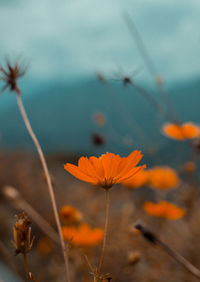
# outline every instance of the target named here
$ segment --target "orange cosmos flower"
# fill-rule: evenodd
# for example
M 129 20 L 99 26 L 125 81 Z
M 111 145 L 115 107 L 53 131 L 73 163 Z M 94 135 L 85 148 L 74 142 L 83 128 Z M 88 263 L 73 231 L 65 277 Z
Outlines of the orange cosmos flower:
M 169 167 L 165 166 L 161 166 L 159 167 L 155 167 L 153 168 L 148 170 L 148 183 L 151 187 L 155 188 L 162 189 L 166 190 L 174 188 L 179 184 L 179 178 L 175 170 Z
M 66 241 L 70 241 L 74 246 L 80 246 L 84 247 L 96 245 L 100 244 L 102 242 L 104 234 L 104 232 L 101 228 L 97 228 L 93 229 L 87 224 L 85 223 L 83 223 L 77 227 L 62 227 L 62 230 L 63 236 Z
M 132 179 L 127 179 L 129 180 L 125 181 L 122 183 L 125 187 L 130 188 L 138 188 L 144 186 L 146 183 L 147 185 L 148 179 L 148 171 L 144 170 L 142 170 L 138 172 Z
M 81 221 L 83 217 L 81 213 L 82 212 L 80 212 L 75 208 L 71 206 L 63 206 L 60 211 L 60 217 L 61 221 L 65 224 L 69 224 L 76 223 Z
M 162 130 L 163 134 L 170 138 L 180 140 L 191 139 L 195 138 L 199 136 L 200 130 L 198 126 L 191 122 L 186 122 L 181 125 L 177 124 L 167 123 L 162 127 Z
M 186 213 L 185 209 L 177 207 L 176 205 L 169 203 L 165 201 L 160 201 L 162 202 L 156 203 L 148 202 L 144 203 L 144 209 L 148 214 L 152 216 L 161 217 L 169 219 L 174 220 L 182 218 L 185 214 Z
M 145 165 L 136 167 L 136 166 L 141 159 L 142 155 L 140 151 L 134 151 L 127 157 L 121 157 L 112 153 L 107 153 L 102 155 L 98 158 L 94 157 L 93 156 L 89 158 L 85 157 L 81 157 L 78 162 L 78 166 L 67 163 L 64 167 L 67 171 L 77 178 L 83 181 L 90 183 L 94 185 L 98 185 L 102 187 L 107 189 L 112 187 L 113 185 L 118 183 L 122 183 L 131 179 L 142 169 L 146 167 Z

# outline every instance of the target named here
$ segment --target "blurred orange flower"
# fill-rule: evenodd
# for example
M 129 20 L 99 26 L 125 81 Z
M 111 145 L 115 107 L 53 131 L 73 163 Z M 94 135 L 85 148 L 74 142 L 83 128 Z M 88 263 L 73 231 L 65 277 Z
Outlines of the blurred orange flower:
M 138 188 L 145 185 L 146 184 L 147 184 L 149 178 L 148 177 L 148 171 L 146 170 L 142 170 L 138 172 L 133 178 L 123 182 L 122 185 L 123 185 L 128 188 Z
M 144 203 L 144 209 L 148 214 L 152 216 L 161 217 L 169 219 L 174 220 L 182 218 L 185 214 L 186 213 L 185 209 L 177 207 L 176 205 L 169 203 L 165 201 L 162 201 L 158 203 L 148 202 Z
M 200 133 L 200 127 L 191 122 L 187 122 L 185 123 L 181 124 L 183 125 L 177 124 L 167 123 L 163 125 L 162 130 L 163 134 L 170 138 L 179 140 L 192 139 L 198 137 Z
M 174 188 L 179 185 L 179 178 L 175 170 L 169 167 L 165 166 L 159 166 L 148 170 L 148 183 L 151 187 L 155 188 L 162 189 L 166 190 Z
M 77 178 L 83 181 L 90 183 L 94 185 L 98 185 L 102 187 L 107 189 L 112 187 L 113 185 L 118 183 L 122 183 L 131 179 L 141 170 L 146 167 L 145 165 L 136 167 L 136 166 L 141 159 L 142 155 L 140 151 L 134 151 L 127 157 L 121 157 L 112 153 L 107 153 L 102 155 L 98 158 L 94 157 L 86 158 L 88 157 L 82 157 L 79 159 L 78 166 L 73 165 L 69 163 L 65 164 L 64 168 L 70 173 Z
M 85 223 L 83 223 L 77 227 L 65 227 L 67 226 L 62 227 L 62 230 L 63 236 L 66 241 L 70 241 L 74 246 L 80 246 L 84 247 L 96 245 L 100 244 L 102 241 L 104 236 L 104 232 L 101 228 L 97 228 L 93 229 L 87 224 Z
M 95 113 L 93 116 L 95 122 L 100 126 L 104 126 L 106 124 L 106 120 L 105 116 L 101 113 Z
M 81 213 L 77 209 L 73 207 L 68 205 L 69 206 L 63 206 L 60 211 L 60 217 L 61 221 L 65 224 L 69 224 L 76 223 L 81 221 L 83 217 Z

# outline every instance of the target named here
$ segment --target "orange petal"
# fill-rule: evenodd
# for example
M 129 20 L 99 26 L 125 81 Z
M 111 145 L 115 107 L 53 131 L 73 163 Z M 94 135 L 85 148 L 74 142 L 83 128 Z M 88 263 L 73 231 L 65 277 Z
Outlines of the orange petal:
M 117 183 L 121 183 L 130 179 L 131 178 L 135 177 L 133 176 L 135 175 L 140 171 L 145 168 L 146 168 L 146 165 L 141 166 L 135 167 L 126 174 L 118 179 Z
M 188 123 L 184 123 L 182 127 L 183 127 L 183 129 L 185 136 L 189 139 L 195 138 L 199 136 L 200 131 L 198 125 L 197 127 L 194 123 L 190 122 L 186 122 Z
M 152 216 L 161 217 L 169 219 L 174 220 L 181 218 L 186 214 L 185 209 L 180 208 L 173 204 L 169 203 L 165 201 L 162 201 L 158 203 L 148 202 L 144 203 L 144 209 L 148 214 Z
M 98 158 L 93 156 L 89 158 L 89 160 L 91 164 L 94 168 L 100 179 L 106 178 L 104 176 L 104 171 L 101 160 Z
M 184 140 L 185 138 L 183 130 L 181 125 L 175 124 L 167 123 L 163 125 L 162 130 L 163 134 L 167 136 L 168 137 L 179 140 Z
M 76 166 L 68 163 L 64 165 L 65 170 L 66 170 L 74 176 L 79 179 L 83 181 L 89 182 L 90 183 L 94 185 L 97 185 L 97 179 L 95 178 L 93 178 L 87 175 L 80 170 L 77 166 Z
M 81 157 L 78 162 L 78 166 L 82 172 L 83 172 L 92 178 L 97 178 L 99 181 L 99 176 L 97 172 L 92 164 L 87 157 Z
M 120 179 L 120 177 L 125 175 L 126 174 L 136 166 L 141 159 L 143 155 L 142 155 L 140 151 L 134 151 L 126 158 L 122 158 L 122 160 L 120 164 L 119 169 L 121 169 L 121 172 L 120 170 L 118 176 Z

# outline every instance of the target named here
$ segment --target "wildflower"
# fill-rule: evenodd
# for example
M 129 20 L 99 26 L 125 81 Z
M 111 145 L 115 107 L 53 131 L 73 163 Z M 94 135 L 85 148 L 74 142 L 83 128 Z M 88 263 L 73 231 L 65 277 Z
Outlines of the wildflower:
M 27 68 L 21 68 L 18 63 L 16 63 L 13 65 L 12 66 L 10 62 L 7 62 L 7 69 L 0 67 L 0 75 L 1 73 L 0 80 L 1 80 L 5 82 L 5 86 L 2 88 L 1 93 L 4 92 L 9 86 L 10 91 L 14 91 L 19 95 L 21 92 L 18 86 L 17 80 L 25 74 Z
M 130 188 L 138 188 L 144 186 L 146 183 L 147 185 L 148 179 L 148 171 L 144 170 L 141 170 L 141 171 L 137 173 L 133 179 L 130 179 L 122 183 L 125 187 Z
M 83 217 L 81 213 L 82 212 L 80 212 L 75 208 L 71 206 L 63 206 L 60 211 L 60 215 L 61 221 L 65 224 L 69 224 L 76 223 L 81 221 Z
M 185 214 L 186 213 L 185 209 L 177 207 L 176 205 L 169 203 L 165 201 L 162 201 L 158 203 L 146 202 L 144 205 L 144 209 L 149 215 L 159 217 L 165 218 L 169 219 L 174 220 L 182 218 Z
M 133 151 L 127 158 L 118 156 L 112 153 L 107 153 L 100 156 L 102 157 L 97 158 L 93 156 L 89 158 L 85 157 L 80 158 L 77 166 L 67 163 L 64 167 L 67 171 L 77 178 L 83 181 L 90 183 L 94 185 L 98 185 L 106 189 L 110 188 L 115 184 L 124 182 L 130 180 L 141 170 L 146 167 L 145 165 L 136 167 L 139 161 L 141 160 L 142 156 L 140 151 Z
M 15 225 L 14 226 L 13 231 L 14 241 L 13 243 L 16 249 L 16 254 L 23 253 L 21 254 L 25 254 L 29 252 L 32 248 L 34 239 L 31 240 L 31 223 L 27 216 L 26 216 L 24 212 L 22 212 L 17 216 L 17 220 Z
M 166 123 L 162 128 L 162 130 L 163 134 L 170 138 L 178 140 L 182 140 L 191 139 L 195 138 L 199 136 L 200 130 L 198 126 L 191 122 L 186 122 L 181 125 L 179 124 Z
M 101 135 L 97 133 L 93 133 L 91 136 L 92 141 L 93 145 L 97 146 L 101 146 L 105 144 L 105 138 Z
M 71 241 L 72 245 L 76 246 L 80 246 L 84 247 L 96 245 L 100 244 L 102 242 L 104 234 L 103 230 L 100 228 L 96 228 L 92 229 L 88 224 L 84 223 L 83 223 L 77 227 L 62 227 L 62 231 L 64 239 L 67 241 Z
M 148 183 L 151 187 L 166 190 L 171 189 L 177 187 L 179 183 L 179 178 L 175 170 L 169 167 L 165 166 L 159 166 L 148 170 Z

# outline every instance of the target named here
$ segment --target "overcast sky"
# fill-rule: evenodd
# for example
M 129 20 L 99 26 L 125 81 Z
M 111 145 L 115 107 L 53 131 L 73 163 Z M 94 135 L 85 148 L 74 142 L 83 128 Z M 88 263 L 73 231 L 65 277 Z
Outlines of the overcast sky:
M 168 81 L 196 76 L 200 73 L 200 0 L 95 0 L 4 0 L 0 0 L 0 61 L 6 56 L 16 57 L 20 54 L 30 62 L 30 76 L 36 79 L 71 78 L 88 76 L 99 70 L 111 73 L 120 65 L 128 73 L 138 67 L 143 67 L 144 64 L 134 42 L 131 37 L 122 17 L 124 12 L 128 12 L 133 19 L 146 45 L 158 71 L 164 75 Z

